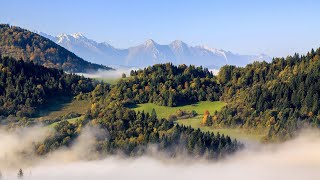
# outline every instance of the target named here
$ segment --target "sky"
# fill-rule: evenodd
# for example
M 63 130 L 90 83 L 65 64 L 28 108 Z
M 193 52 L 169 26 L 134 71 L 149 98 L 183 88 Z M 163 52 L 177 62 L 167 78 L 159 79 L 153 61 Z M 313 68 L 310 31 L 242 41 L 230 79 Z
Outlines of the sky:
M 0 2 L 0 23 L 7 23 L 34 31 L 39 31 L 56 36 L 61 33 L 71 33 L 80 32 L 89 38 L 99 42 L 107 42 L 116 47 L 125 48 L 143 43 L 146 39 L 152 39 L 161 44 L 167 44 L 177 39 L 192 45 L 207 45 L 215 48 L 227 50 L 241 54 L 256 54 L 263 53 L 276 57 L 291 55 L 296 52 L 304 54 L 312 48 L 320 47 L 320 25 L 319 21 L 320 13 L 320 1 L 312 0 L 267 0 L 263 1 L 237 0 L 124 0 L 79 0 L 75 1 L 61 0 L 50 1 L 38 0 L 9 0 Z

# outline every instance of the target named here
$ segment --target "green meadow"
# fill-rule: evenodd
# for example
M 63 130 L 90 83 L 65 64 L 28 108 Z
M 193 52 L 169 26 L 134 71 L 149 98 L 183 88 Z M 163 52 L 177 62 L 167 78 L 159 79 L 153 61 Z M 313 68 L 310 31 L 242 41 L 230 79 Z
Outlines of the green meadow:
M 130 107 L 136 111 L 142 111 L 151 113 L 154 108 L 156 112 L 158 117 L 161 118 L 167 118 L 171 115 L 176 113 L 178 109 L 189 111 L 195 110 L 198 114 L 199 115 L 203 115 L 205 110 L 208 110 L 211 114 L 212 112 L 221 110 L 222 107 L 226 105 L 224 102 L 218 101 L 212 101 L 214 102 L 208 101 L 202 101 L 197 103 L 186 105 L 176 107 L 172 107 L 162 106 L 156 105 L 152 103 L 138 104 L 132 107 Z
M 219 101 L 202 101 L 197 103 L 175 107 L 160 106 L 152 103 L 138 104 L 134 106 L 130 107 L 132 109 L 136 111 L 142 111 L 151 113 L 154 108 L 159 118 L 167 118 L 171 115 L 176 113 L 178 109 L 189 111 L 195 110 L 198 114 L 195 118 L 181 119 L 175 122 L 181 125 L 190 126 L 196 129 L 200 128 L 200 130 L 223 134 L 228 135 L 233 138 L 236 138 L 242 140 L 259 141 L 266 134 L 258 132 L 251 133 L 245 132 L 245 130 L 238 128 L 234 129 L 230 128 L 217 128 L 205 126 L 202 126 L 200 122 L 203 116 L 205 110 L 208 110 L 211 114 L 215 111 L 220 111 L 222 107 L 226 106 L 226 103 Z
M 93 78 L 99 81 L 101 81 L 105 83 L 112 84 L 110 85 L 114 85 L 122 78 Z
M 224 134 L 230 136 L 231 138 L 235 138 L 241 140 L 258 141 L 262 140 L 260 139 L 265 136 L 265 133 L 255 132 L 251 132 L 249 133 L 242 129 L 238 128 L 217 128 L 205 126 L 203 126 L 200 124 L 202 117 L 200 116 L 196 116 L 198 117 L 187 119 L 180 119 L 175 122 L 181 125 L 190 126 L 196 129 L 200 128 L 199 129 L 206 132 L 208 131 L 210 132 Z

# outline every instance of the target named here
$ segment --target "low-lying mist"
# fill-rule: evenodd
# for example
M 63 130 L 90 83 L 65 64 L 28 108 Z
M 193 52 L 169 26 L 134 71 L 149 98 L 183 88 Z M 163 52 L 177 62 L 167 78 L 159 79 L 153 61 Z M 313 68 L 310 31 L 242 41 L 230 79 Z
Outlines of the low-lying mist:
M 113 70 L 99 70 L 95 72 L 87 73 L 78 73 L 78 75 L 83 75 L 84 77 L 93 78 L 105 78 L 114 79 L 121 78 L 122 76 L 122 74 L 126 74 L 126 76 L 129 76 L 132 69 L 133 70 L 138 70 L 138 68 L 130 67 L 115 67 L 115 69 Z
M 115 67 L 115 69 L 113 70 L 99 70 L 95 72 L 87 73 L 76 73 L 81 76 L 82 74 L 84 77 L 93 78 L 101 78 L 116 79 L 121 78 L 123 74 L 126 74 L 127 77 L 130 76 L 130 72 L 133 70 L 137 70 L 140 68 L 130 67 Z M 219 71 L 219 69 L 210 69 L 208 70 L 214 74 L 214 75 L 218 75 Z
M 240 180 L 257 179 L 261 180 L 280 179 L 296 180 L 304 179 L 309 180 L 320 179 L 320 132 L 313 130 L 304 131 L 296 138 L 285 143 L 253 146 L 247 146 L 244 150 L 219 161 L 192 158 L 188 157 L 169 158 L 161 155 L 161 153 L 150 153 L 144 156 L 136 158 L 127 158 L 120 156 L 107 156 L 102 159 L 91 147 L 97 137 L 101 136 L 106 137 L 106 132 L 93 128 L 84 128 L 82 132 L 74 144 L 69 148 L 60 149 L 51 153 L 44 158 L 37 157 L 32 155 L 32 143 L 43 141 L 50 129 L 39 127 L 34 128 L 22 129 L 9 132 L 0 129 L 0 168 L 2 175 L 2 179 L 17 179 L 17 175 L 19 168 L 23 169 L 25 179 L 40 180 L 44 179 L 49 180 L 63 179 L 74 180 L 85 180 L 90 179 L 94 180 L 111 179 L 151 179 L 155 180 L 172 179 L 182 179 L 186 180 L 203 179 L 236 179 Z

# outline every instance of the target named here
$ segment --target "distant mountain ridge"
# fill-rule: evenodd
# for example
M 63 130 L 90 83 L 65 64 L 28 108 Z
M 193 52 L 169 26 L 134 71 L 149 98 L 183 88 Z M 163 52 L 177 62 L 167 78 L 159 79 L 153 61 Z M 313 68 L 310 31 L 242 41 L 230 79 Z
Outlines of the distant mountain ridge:
M 171 62 L 174 64 L 192 64 L 200 66 L 201 65 L 207 67 L 220 67 L 227 64 L 232 65 L 243 66 L 254 61 L 270 61 L 272 58 L 264 54 L 256 55 L 241 55 L 230 52 L 209 47 L 204 45 L 200 46 L 191 46 L 178 39 L 167 45 L 161 45 L 150 39 L 146 41 L 142 44 L 124 49 L 118 49 L 105 42 L 99 43 L 86 37 L 82 33 L 69 34 L 61 34 L 55 37 L 55 36 L 48 35 L 40 32 L 40 34 L 52 40 L 58 44 L 73 52 L 79 56 L 92 62 L 107 65 L 113 65 L 130 66 L 143 67 L 154 64 Z
M 92 63 L 84 60 L 76 55 L 65 48 L 57 44 L 51 40 L 54 37 L 47 38 L 42 36 L 38 34 L 16 26 L 11 26 L 7 24 L 0 24 L 0 54 L 3 56 L 9 56 L 19 60 L 21 59 L 25 61 L 31 61 L 37 64 L 47 67 L 61 69 L 65 71 L 77 73 L 80 72 L 89 72 L 96 71 L 100 69 L 107 70 L 112 69 L 105 66 Z

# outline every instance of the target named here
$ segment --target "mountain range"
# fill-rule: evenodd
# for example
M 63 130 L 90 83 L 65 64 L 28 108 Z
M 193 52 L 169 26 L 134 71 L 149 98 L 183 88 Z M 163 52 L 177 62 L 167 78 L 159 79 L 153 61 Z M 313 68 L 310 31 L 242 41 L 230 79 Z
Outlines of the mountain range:
M 210 68 L 218 68 L 226 64 L 239 66 L 243 66 L 254 61 L 270 61 L 272 58 L 264 54 L 256 55 L 241 55 L 228 51 L 216 49 L 205 45 L 197 46 L 191 46 L 180 40 L 176 40 L 167 45 L 162 45 L 150 39 L 139 45 L 123 49 L 116 48 L 105 42 L 100 43 L 88 38 L 81 33 L 69 34 L 61 34 L 57 36 L 53 36 L 40 32 L 37 33 L 48 38 L 72 52 L 85 59 L 91 62 L 105 65 L 128 66 L 143 67 L 154 64 L 170 62 L 174 64 L 192 64 L 200 66 L 201 65 Z

